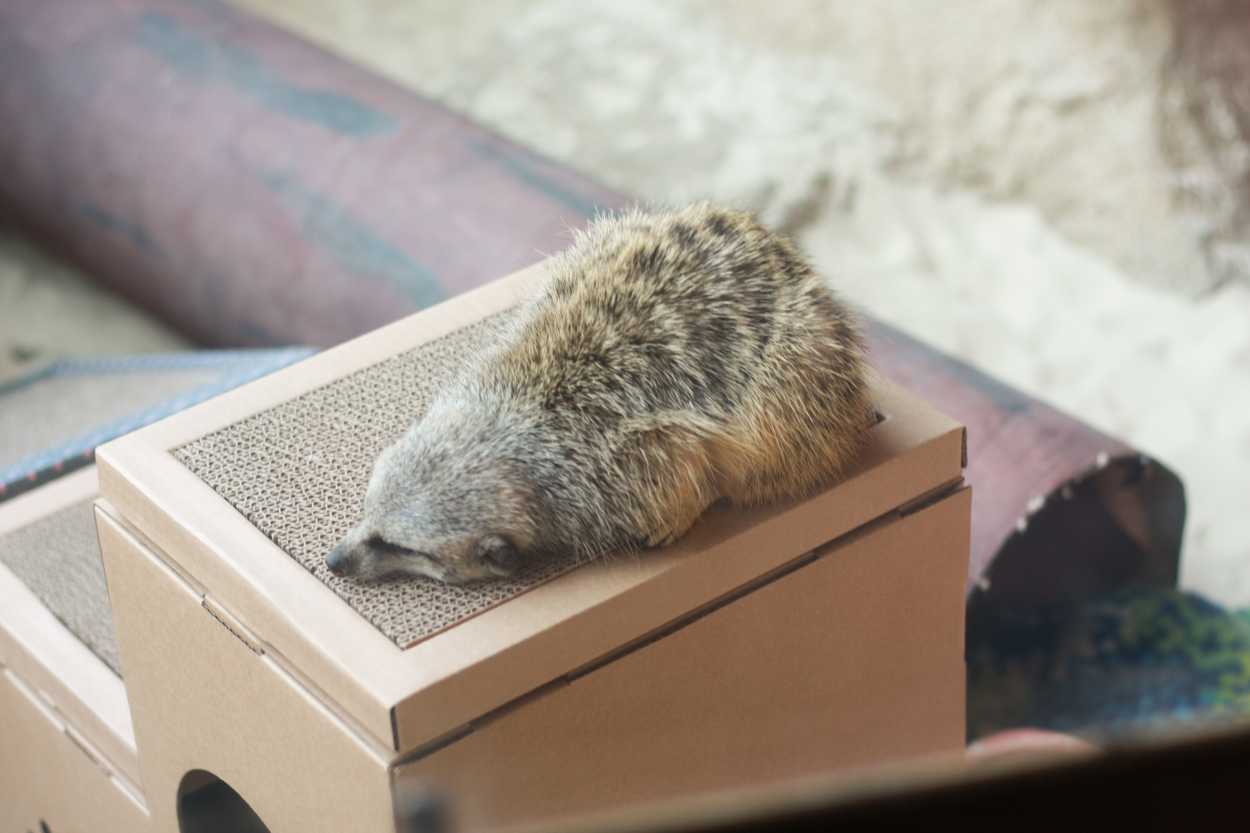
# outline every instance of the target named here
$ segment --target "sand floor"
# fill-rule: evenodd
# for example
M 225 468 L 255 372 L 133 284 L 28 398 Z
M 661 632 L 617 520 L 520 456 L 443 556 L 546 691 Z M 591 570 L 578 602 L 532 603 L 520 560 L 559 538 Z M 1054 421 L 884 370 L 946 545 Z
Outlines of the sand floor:
M 677 202 L 704 196 L 749 207 L 792 232 L 851 301 L 1027 391 L 1124 438 L 1179 470 L 1191 500 L 1183 566 L 1183 583 L 1225 603 L 1250 604 L 1250 522 L 1245 513 L 1250 467 L 1250 261 L 1236 223 L 1239 198 L 1221 161 L 1247 157 L 1234 136 L 1213 152 L 1188 121 L 1186 100 L 1170 72 L 1171 23 L 1164 0 L 886 0 L 872 3 L 608 0 L 500 0 L 459 5 L 430 0 L 242 0 L 250 7 L 540 150 L 645 199 Z M 39 350 L 147 350 L 177 346 L 178 338 L 91 289 L 67 269 L 10 237 L 0 239 L 0 372 L 17 344 Z
M 63 355 L 117 354 L 185 350 L 190 342 L 157 321 L 95 285 L 75 267 L 60 260 L 10 228 L 0 225 L 0 380 L 19 373 L 33 363 Z

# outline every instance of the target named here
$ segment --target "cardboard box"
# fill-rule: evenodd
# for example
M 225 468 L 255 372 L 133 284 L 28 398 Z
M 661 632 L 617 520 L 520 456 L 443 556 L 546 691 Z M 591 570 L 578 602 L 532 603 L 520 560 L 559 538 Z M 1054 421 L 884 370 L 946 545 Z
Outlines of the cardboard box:
M 466 826 L 481 828 L 551 819 L 694 791 L 762 782 L 962 748 L 964 740 L 963 592 L 968 556 L 969 492 L 962 485 L 963 428 L 881 379 L 873 383 L 881 420 L 859 462 L 842 481 L 810 500 L 753 511 L 711 510 L 679 544 L 658 552 L 582 565 L 557 564 L 513 581 L 466 590 L 417 581 L 367 587 L 330 576 L 320 559 L 356 516 L 373 455 L 415 416 L 417 405 L 473 350 L 486 343 L 538 274 L 541 265 L 435 307 L 111 443 L 100 450 L 100 535 L 133 711 L 140 764 L 156 829 L 173 829 L 179 789 L 188 771 L 209 772 L 237 790 L 272 830 L 391 830 L 393 790 L 417 779 L 454 794 Z
M 138 756 L 122 677 L 98 654 L 110 657 L 108 645 L 90 647 L 62 621 L 71 620 L 81 633 L 96 632 L 107 642 L 112 624 L 73 617 L 108 617 L 107 599 L 84 598 L 84 594 L 104 592 L 81 575 L 99 567 L 90 506 L 97 493 L 95 468 L 90 467 L 0 505 L 0 831 L 85 830 L 118 833 L 149 829 L 149 820 L 140 786 Z M 70 527 L 75 536 L 64 543 L 49 539 L 46 529 Z M 53 612 L 48 601 L 74 607 Z

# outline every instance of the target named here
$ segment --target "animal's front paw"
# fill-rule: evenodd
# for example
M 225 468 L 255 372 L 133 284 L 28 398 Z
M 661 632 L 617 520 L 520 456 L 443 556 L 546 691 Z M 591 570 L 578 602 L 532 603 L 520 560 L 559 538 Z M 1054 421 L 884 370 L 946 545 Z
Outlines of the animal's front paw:
M 643 549 L 653 549 L 665 547 L 674 542 L 681 536 L 677 533 L 675 533 L 670 529 L 666 529 L 656 531 L 640 540 L 640 544 Z
M 641 538 L 641 547 L 648 549 L 662 548 L 674 543 L 683 537 L 695 523 L 701 513 L 696 513 L 692 516 L 681 520 L 676 523 L 667 524 L 652 531 Z
M 700 518 L 707 506 L 700 506 L 693 504 L 687 504 L 681 515 L 656 525 L 656 527 L 638 539 L 640 548 L 653 549 L 668 546 L 683 538 Z

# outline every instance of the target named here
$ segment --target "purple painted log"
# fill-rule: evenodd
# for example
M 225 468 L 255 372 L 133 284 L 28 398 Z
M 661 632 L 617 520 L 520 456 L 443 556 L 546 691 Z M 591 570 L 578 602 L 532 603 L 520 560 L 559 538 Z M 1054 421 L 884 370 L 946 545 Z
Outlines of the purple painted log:
M 333 344 L 535 261 L 568 243 L 568 227 L 581 227 L 595 210 L 619 208 L 629 199 L 229 5 L 203 0 L 12 0 L 0 6 L 0 156 L 10 168 L 0 180 L 0 207 L 111 286 L 204 343 L 246 345 L 285 343 Z M 869 324 L 875 363 L 886 373 L 968 425 L 974 508 L 970 589 L 990 583 L 996 598 L 1014 602 L 1081 595 L 1129 582 L 1175 584 L 1184 514 L 1183 488 L 1167 467 L 1144 460 L 1130 448 L 880 323 Z
M 966 424 L 968 431 L 967 479 L 973 486 L 973 518 L 969 592 L 993 590 L 991 604 L 1008 607 L 1090 597 L 1127 583 L 1169 588 L 1177 583 L 1181 542 L 1186 510 L 1183 485 L 1170 468 L 1141 454 L 1122 442 L 878 321 L 869 321 L 868 335 L 874 363 L 880 371 Z
M 7 171 L 0 179 L 0 203 L 107 284 L 205 344 L 336 343 L 382 322 L 509 272 L 567 244 L 569 226 L 580 226 L 596 207 L 617 207 L 618 196 L 446 110 L 223 3 L 140 0 L 13 0 L 0 5 L 0 153 Z

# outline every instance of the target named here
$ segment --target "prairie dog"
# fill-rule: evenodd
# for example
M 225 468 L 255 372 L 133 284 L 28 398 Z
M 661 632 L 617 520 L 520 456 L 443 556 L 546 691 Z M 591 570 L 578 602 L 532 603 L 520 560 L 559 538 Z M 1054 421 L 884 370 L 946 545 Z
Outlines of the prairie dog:
M 839 476 L 862 442 L 873 410 L 867 397 L 863 342 L 856 320 L 793 246 L 745 214 L 701 203 L 676 211 L 634 212 L 598 219 L 564 252 L 551 259 L 543 287 L 519 312 L 510 335 L 432 401 L 428 409 L 375 463 L 360 522 L 326 557 L 331 572 L 367 580 L 394 574 L 422 575 L 453 584 L 510 575 L 544 553 L 569 550 L 587 558 L 617 551 L 663 546 L 680 538 L 708 506 L 722 497 L 743 507 L 809 495 Z

